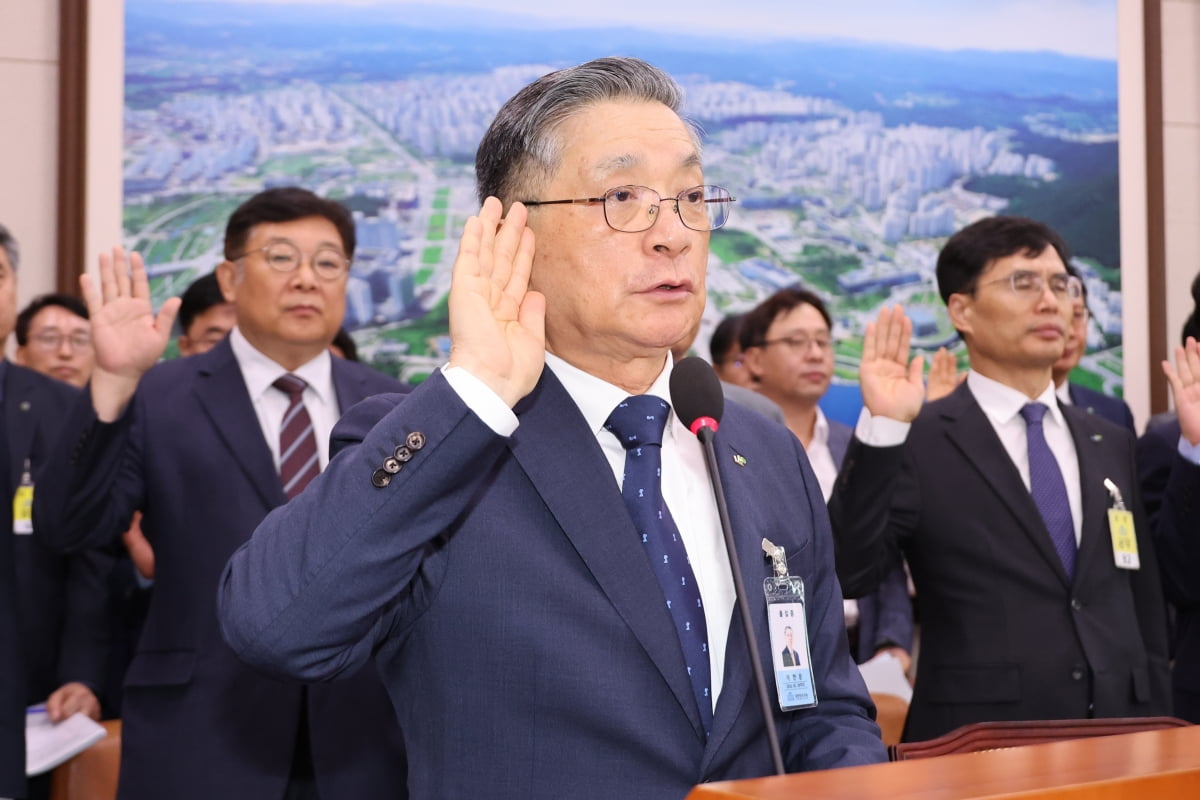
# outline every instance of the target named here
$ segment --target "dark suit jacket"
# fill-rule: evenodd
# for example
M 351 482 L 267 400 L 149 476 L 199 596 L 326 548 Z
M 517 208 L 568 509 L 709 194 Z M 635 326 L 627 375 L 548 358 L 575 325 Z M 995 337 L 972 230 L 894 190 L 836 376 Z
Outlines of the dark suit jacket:
M 1137 459 L 1146 510 L 1159 552 L 1165 592 L 1177 610 L 1174 646 L 1172 684 L 1175 715 L 1200 724 L 1200 467 L 1179 456 L 1180 426 L 1176 418 L 1166 423 L 1150 427 L 1137 442 Z
M 54 690 L 71 681 L 86 683 L 99 697 L 105 684 L 108 646 L 107 579 L 115 559 L 110 551 L 90 547 L 77 554 L 64 557 L 45 543 L 46 532 L 36 527 L 32 535 L 13 536 L 20 628 L 25 657 L 25 703 L 42 703 Z M 3 420 L 9 447 L 6 481 L 10 489 L 5 496 L 11 515 L 11 498 L 21 479 L 27 459 L 35 475 L 48 460 L 67 411 L 81 393 L 69 385 L 12 363 L 4 365 Z M 4 531 L 11 535 L 11 521 Z M 43 486 L 36 484 L 35 497 Z
M 25 704 L 24 669 L 17 616 L 17 598 L 15 588 L 15 576 L 11 512 L 11 503 L 0 503 L 0 547 L 0 797 L 19 797 L 25 790 Z M 4 430 L 0 427 L 0 464 L 8 461 L 8 449 Z M 0 469 L 0 497 L 11 497 L 7 475 Z
M 1033 501 L 985 415 L 965 382 L 949 396 L 926 406 L 914 422 L 905 445 L 881 449 L 853 441 L 831 502 L 839 575 L 850 592 L 872 589 L 899 548 L 906 555 L 923 608 L 920 664 L 904 737 L 911 741 L 931 738 L 967 723 L 979 721 L 1158 715 L 1169 713 L 1166 626 L 1157 561 L 1140 500 L 1131 435 L 1101 418 L 1071 407 L 1063 408 L 1078 453 L 1084 520 L 1074 582 L 1069 583 Z M 1115 568 L 1107 522 L 1108 496 L 1103 479 L 1115 482 L 1134 511 L 1142 569 L 1129 572 Z
M 901 560 L 887 573 L 877 589 L 857 599 L 858 609 L 858 626 L 857 647 L 853 655 L 858 664 L 870 660 L 881 647 L 895 645 L 911 653 L 914 633 L 914 625 L 912 601 L 908 594 L 908 579 Z M 830 419 L 829 446 L 835 465 L 840 469 L 853 436 L 853 427 Z
M 511 438 L 498 437 L 464 405 L 439 372 L 404 397 L 378 397 L 347 413 L 333 436 L 346 446 L 302 497 L 271 514 L 228 564 L 219 599 L 224 634 L 242 656 L 262 668 L 306 679 L 329 678 L 363 664 L 374 650 L 397 709 L 410 758 L 410 788 L 414 797 L 681 798 L 696 782 L 770 774 L 771 763 L 738 614 L 732 615 L 723 685 L 706 742 L 674 626 L 608 463 L 580 411 L 549 369 L 533 392 L 515 407 L 521 425 Z M 771 653 L 762 585 L 770 566 L 761 549 L 763 536 L 786 548 L 791 574 L 803 576 L 819 706 L 773 716 L 789 769 L 800 771 L 884 760 L 867 692 L 847 650 L 824 503 L 799 441 L 735 403 L 727 408 L 715 444 L 760 653 Z M 423 440 L 422 447 L 382 489 L 372 485 L 371 475 L 408 437 Z M 486 665 L 461 656 L 465 642 L 488 655 Z
M 70 411 L 61 447 L 44 477 L 35 501 L 35 523 L 54 534 L 54 544 L 63 549 L 118 538 L 136 508 L 144 511 L 142 527 L 156 553 L 156 579 L 146 623 L 126 677 L 120 797 L 124 800 L 147 798 L 281 798 L 289 774 L 301 711 L 302 685 L 264 677 L 242 664 L 223 642 L 218 630 L 214 603 L 218 577 L 229 556 L 271 509 L 285 503 L 279 478 L 228 340 L 205 354 L 158 364 L 145 374 L 127 412 L 113 424 L 99 423 L 86 396 Z M 366 659 L 345 683 L 310 688 L 307 709 L 315 773 L 322 800 L 403 797 L 404 762 L 394 717 L 374 665 Z M 332 370 L 340 408 L 344 409 L 374 392 L 398 390 L 402 385 L 359 364 L 333 358 Z
M 1099 415 L 1116 425 L 1126 428 L 1136 436 L 1136 430 L 1132 412 L 1127 403 L 1122 400 L 1073 383 L 1068 383 L 1068 390 L 1073 404 L 1077 407 L 1090 413 Z

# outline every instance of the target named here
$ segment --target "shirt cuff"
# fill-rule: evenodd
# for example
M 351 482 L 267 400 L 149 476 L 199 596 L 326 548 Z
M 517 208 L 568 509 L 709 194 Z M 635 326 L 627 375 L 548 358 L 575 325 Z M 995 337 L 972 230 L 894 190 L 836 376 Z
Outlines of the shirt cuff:
M 515 414 L 500 397 L 483 382 L 463 368 L 443 366 L 442 371 L 446 381 L 472 412 L 497 435 L 508 437 L 517 429 L 519 422 Z
M 1193 464 L 1200 465 L 1200 443 L 1193 445 L 1188 442 L 1182 435 L 1179 441 L 1178 452 L 1183 458 Z
M 905 442 L 912 423 L 904 422 L 881 416 L 872 416 L 865 406 L 861 411 L 855 430 L 855 435 L 863 444 L 879 447 L 889 447 L 901 445 Z

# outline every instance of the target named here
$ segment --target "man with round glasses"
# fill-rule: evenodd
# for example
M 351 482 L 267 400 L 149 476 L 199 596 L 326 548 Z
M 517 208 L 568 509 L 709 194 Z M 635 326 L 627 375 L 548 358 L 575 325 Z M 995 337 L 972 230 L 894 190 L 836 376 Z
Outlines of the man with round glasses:
M 301 493 L 328 460 L 329 433 L 341 413 L 370 394 L 404 389 L 401 383 L 359 364 L 331 357 L 328 348 L 343 320 L 349 263 L 355 246 L 355 223 L 346 207 L 297 187 L 278 187 L 258 193 L 241 204 L 228 220 L 217 280 L 224 298 L 234 306 L 236 326 L 206 353 L 160 363 L 180 301 L 173 297 L 154 315 L 142 259 L 117 249 L 100 257 L 99 281 L 82 280 L 93 324 L 96 366 L 89 391 L 67 416 L 62 440 L 35 498 L 35 517 L 52 545 L 65 549 L 118 539 L 135 511 L 142 510 L 141 527 L 154 552 L 154 591 L 124 686 L 120 798 L 340 800 L 405 798 L 405 755 L 388 697 L 373 666 L 346 671 L 339 682 L 312 685 L 266 677 L 240 662 L 219 634 L 213 598 L 225 561 L 269 511 Z
M 966 343 L 972 370 L 947 397 L 923 405 L 922 358 L 908 359 L 912 325 L 900 308 L 884 309 L 866 333 L 860 374 L 865 406 L 829 506 L 838 548 L 838 574 L 849 597 L 872 591 L 900 551 L 907 558 L 921 606 L 920 660 L 904 736 L 908 742 L 932 738 L 965 724 L 982 721 L 1151 716 L 1170 713 L 1165 610 L 1154 546 L 1142 507 L 1131 432 L 1091 413 L 1057 402 L 1051 369 L 1063 352 L 1080 286 L 1065 266 L 1071 257 L 1063 240 L 1044 224 L 1020 217 L 999 216 L 980 219 L 949 238 L 937 259 L 937 281 L 951 320 Z
M 390 689 L 410 758 L 410 791 L 418 797 L 681 798 L 698 782 L 771 774 L 773 762 L 766 725 L 775 726 L 788 770 L 819 769 L 885 760 L 870 701 L 846 646 L 828 526 L 819 489 L 798 442 L 740 405 L 727 407 L 716 442 L 732 525 L 751 590 L 748 601 L 759 652 L 772 664 L 763 582 L 772 565 L 762 554 L 763 536 L 785 549 L 790 571 L 804 579 L 806 618 L 817 705 L 784 713 L 775 697 L 769 721 L 758 706 L 716 507 L 700 444 L 670 409 L 671 347 L 693 335 L 704 307 L 710 231 L 727 219 L 728 192 L 705 185 L 697 131 L 680 117 L 681 90 L 666 74 L 635 58 L 605 58 L 545 75 L 503 105 L 477 150 L 476 173 L 482 211 L 466 223 L 449 297 L 450 363 L 406 396 L 375 397 L 348 413 L 333 435 L 344 448 L 304 495 L 268 517 L 228 565 L 219 599 L 225 635 L 238 653 L 261 668 L 308 679 L 329 679 L 375 659 Z

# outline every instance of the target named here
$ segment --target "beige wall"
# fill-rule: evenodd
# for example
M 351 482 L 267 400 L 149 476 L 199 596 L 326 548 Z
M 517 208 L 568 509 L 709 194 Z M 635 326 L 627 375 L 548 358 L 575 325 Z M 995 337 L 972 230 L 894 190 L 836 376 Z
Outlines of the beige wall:
M 58 4 L 53 0 L 3 0 L 0 4 L 0 180 L 0 220 L 19 241 L 21 252 L 19 303 L 53 288 L 54 277 L 56 198 L 58 58 Z
M 1167 293 L 1167 319 L 1146 321 L 1145 232 L 1131 222 L 1145 216 L 1146 203 L 1136 192 L 1122 198 L 1127 396 L 1140 424 L 1149 416 L 1149 381 L 1162 379 L 1158 366 L 1145 363 L 1149 326 L 1165 328 L 1173 344 L 1191 305 L 1187 289 L 1200 267 L 1200 0 L 1161 0 L 1163 30 Z M 22 247 L 21 301 L 53 286 L 58 49 L 58 0 L 1 0 L 0 5 L 0 105 L 5 123 L 0 131 L 0 220 L 16 233 Z M 120 239 L 120 225 L 123 2 L 119 0 L 88 0 L 92 37 L 89 47 L 89 85 L 88 222 L 84 236 L 86 252 L 95 253 Z M 1141 0 L 1119 0 L 1122 96 L 1139 96 L 1144 77 L 1141 70 Z M 1137 101 L 1122 107 L 1122 182 L 1143 182 L 1144 142 L 1141 136 L 1141 107 Z

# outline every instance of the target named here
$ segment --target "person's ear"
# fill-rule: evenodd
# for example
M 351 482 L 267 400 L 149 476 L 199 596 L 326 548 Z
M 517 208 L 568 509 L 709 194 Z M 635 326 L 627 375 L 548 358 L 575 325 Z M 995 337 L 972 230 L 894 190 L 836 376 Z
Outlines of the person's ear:
M 758 346 L 752 346 L 742 352 L 741 357 L 742 362 L 752 379 L 756 381 L 760 381 L 764 371 L 763 359 L 765 358 L 765 348 Z
M 974 300 L 971 295 L 963 293 L 953 293 L 947 300 L 947 311 L 953 327 L 961 334 L 973 333 Z
M 232 303 L 236 302 L 236 286 L 239 281 L 239 268 L 233 261 L 225 260 L 216 267 L 215 271 L 219 287 L 226 302 Z

